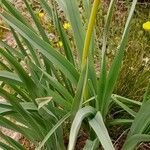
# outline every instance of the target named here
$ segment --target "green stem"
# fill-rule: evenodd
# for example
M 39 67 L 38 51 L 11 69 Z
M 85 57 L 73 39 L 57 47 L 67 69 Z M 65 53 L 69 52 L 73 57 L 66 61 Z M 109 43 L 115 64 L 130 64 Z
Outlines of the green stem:
M 94 0 L 94 3 L 92 8 L 91 15 L 89 21 L 88 27 L 85 39 L 84 47 L 83 51 L 82 62 L 81 68 L 83 69 L 87 62 L 87 61 L 89 50 L 90 43 L 91 39 L 94 26 L 95 22 L 96 15 L 98 10 L 98 7 L 100 3 L 100 0 Z

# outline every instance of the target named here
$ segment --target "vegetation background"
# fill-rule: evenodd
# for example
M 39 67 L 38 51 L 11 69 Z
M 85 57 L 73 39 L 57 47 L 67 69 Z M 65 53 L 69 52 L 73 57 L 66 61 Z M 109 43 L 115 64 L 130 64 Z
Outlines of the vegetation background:
M 131 29 L 129 35 L 129 43 L 125 55 L 122 68 L 115 88 L 114 93 L 128 98 L 135 99 L 138 101 L 141 101 L 145 92 L 147 84 L 150 78 L 150 39 L 148 33 L 143 30 L 142 25 L 145 21 L 150 20 L 150 3 L 147 1 L 138 1 L 137 8 L 134 17 L 132 21 Z M 118 45 L 120 39 L 127 15 L 127 11 L 130 5 L 130 1 L 117 0 L 115 10 L 116 8 L 115 15 L 114 15 L 110 32 L 109 44 L 107 51 L 108 69 L 111 64 L 115 54 L 114 48 Z M 96 34 L 97 38 L 95 42 L 96 42 L 97 50 L 98 51 L 102 44 L 102 38 L 101 31 L 103 30 L 102 25 L 104 23 L 104 19 L 100 19 L 106 15 L 106 11 L 108 8 L 109 1 L 103 1 L 102 5 L 103 11 L 99 11 L 99 13 L 96 22 Z M 58 42 L 59 44 L 59 37 L 56 32 L 54 27 L 51 23 L 47 21 L 46 16 L 43 20 L 42 18 L 41 21 L 48 34 L 52 37 L 52 43 L 54 47 L 59 47 Z M 0 38 L 5 40 L 9 44 L 15 48 L 16 44 L 12 39 L 12 36 L 7 27 L 1 19 L 0 25 L 2 26 L 0 29 Z M 11 0 L 17 9 L 21 11 L 24 16 L 29 20 L 31 24 L 33 24 L 30 15 L 27 13 L 26 8 L 22 0 Z M 38 0 L 31 0 L 31 4 L 37 14 L 41 11 L 42 8 L 39 4 Z M 67 21 L 64 17 L 63 12 L 59 11 L 63 23 Z M 100 56 L 96 52 L 95 57 L 95 61 L 97 62 Z M 84 11 L 82 7 L 82 0 L 79 5 L 81 13 Z M 70 32 L 67 33 L 72 40 L 72 36 Z M 96 63 L 95 67 L 98 68 L 99 63 Z M 118 138 L 118 135 L 114 135 L 116 139 Z M 74 53 L 75 57 L 77 57 L 75 51 Z M 99 71 L 97 68 L 97 74 Z M 61 47 L 60 50 L 61 52 Z

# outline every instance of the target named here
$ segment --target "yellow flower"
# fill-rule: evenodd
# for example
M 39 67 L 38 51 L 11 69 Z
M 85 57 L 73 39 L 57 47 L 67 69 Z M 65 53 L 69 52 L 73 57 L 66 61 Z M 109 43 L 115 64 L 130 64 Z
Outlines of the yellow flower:
M 63 28 L 66 29 L 66 30 L 71 28 L 71 26 L 69 22 L 67 22 L 63 24 Z
M 150 21 L 147 21 L 147 22 L 143 24 L 143 29 L 147 31 L 150 31 Z
M 62 47 L 63 45 L 62 41 L 59 41 L 57 44 L 58 47 Z
M 42 9 L 38 14 L 39 18 L 43 18 L 45 14 L 44 13 Z

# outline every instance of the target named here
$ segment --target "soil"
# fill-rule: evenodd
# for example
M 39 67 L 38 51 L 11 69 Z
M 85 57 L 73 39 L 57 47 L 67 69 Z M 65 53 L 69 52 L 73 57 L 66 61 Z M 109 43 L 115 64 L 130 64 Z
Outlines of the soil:
M 35 148 L 36 148 L 34 144 L 33 144 L 28 140 L 24 137 L 21 137 L 19 140 L 19 142 L 26 148 L 24 149 L 31 150 L 35 150 Z

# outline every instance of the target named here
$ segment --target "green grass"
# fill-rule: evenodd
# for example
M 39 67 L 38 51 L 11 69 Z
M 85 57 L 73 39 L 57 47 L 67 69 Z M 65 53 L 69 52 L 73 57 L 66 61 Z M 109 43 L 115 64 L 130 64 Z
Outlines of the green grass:
M 131 24 L 131 28 L 129 34 L 128 45 L 126 49 L 122 67 L 121 68 L 118 80 L 115 87 L 114 92 L 115 93 L 129 98 L 138 100 L 138 101 L 142 100 L 142 98 L 145 92 L 147 84 L 150 78 L 150 47 L 148 33 L 144 31 L 142 27 L 143 23 L 149 20 L 150 20 L 150 14 L 149 10 L 150 8 L 150 4 L 137 4 L 137 8 Z M 126 11 L 128 8 L 130 4 L 121 2 L 116 6 L 116 10 L 115 15 L 114 15 L 110 32 L 109 45 L 107 51 L 108 68 L 109 68 L 111 64 L 115 54 L 117 45 L 118 45 L 122 31 L 123 28 L 125 23 L 125 19 L 127 15 Z M 101 35 L 99 32 L 99 26 L 103 25 L 102 24 L 102 20 L 100 23 L 99 21 L 101 17 L 105 12 L 105 10 L 103 13 L 99 13 L 99 15 L 97 21 L 97 26 L 98 36 L 100 39 Z M 105 9 L 107 5 L 103 5 Z

